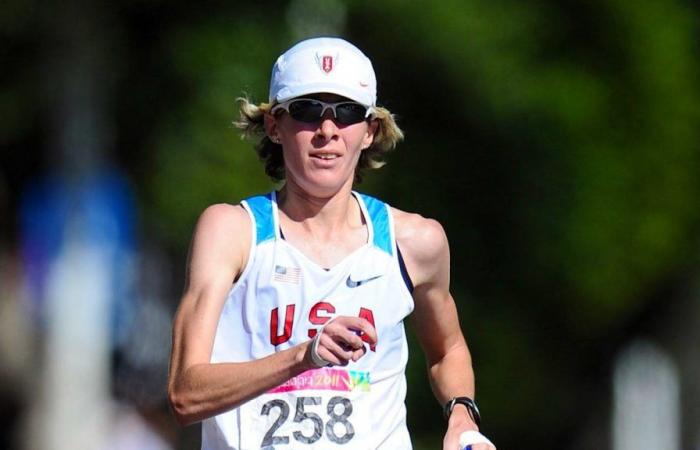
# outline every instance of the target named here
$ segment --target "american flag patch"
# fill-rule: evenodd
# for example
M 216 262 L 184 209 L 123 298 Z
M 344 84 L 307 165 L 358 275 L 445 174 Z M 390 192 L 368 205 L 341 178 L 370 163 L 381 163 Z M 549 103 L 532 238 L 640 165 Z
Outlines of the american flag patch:
M 301 277 L 301 269 L 294 267 L 288 267 L 277 265 L 275 267 L 273 279 L 276 281 L 297 284 L 299 284 Z

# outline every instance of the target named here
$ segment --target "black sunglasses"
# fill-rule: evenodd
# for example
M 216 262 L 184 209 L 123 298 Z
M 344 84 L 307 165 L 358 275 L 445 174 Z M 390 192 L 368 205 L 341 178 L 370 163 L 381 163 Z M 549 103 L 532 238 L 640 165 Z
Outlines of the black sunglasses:
M 352 101 L 345 101 L 330 103 L 314 99 L 304 98 L 295 98 L 276 105 L 271 110 L 272 115 L 281 110 L 287 111 L 292 118 L 298 121 L 306 123 L 314 123 L 319 122 L 327 109 L 330 108 L 337 123 L 344 125 L 352 125 L 363 121 L 371 116 L 373 109 Z

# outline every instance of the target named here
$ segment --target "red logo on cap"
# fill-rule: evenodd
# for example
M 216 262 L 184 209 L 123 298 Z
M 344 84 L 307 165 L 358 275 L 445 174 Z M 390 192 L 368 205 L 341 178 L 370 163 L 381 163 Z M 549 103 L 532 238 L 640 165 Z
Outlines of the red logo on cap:
M 333 69 L 333 57 L 331 56 L 323 56 L 322 59 L 322 70 L 327 73 L 331 72 Z

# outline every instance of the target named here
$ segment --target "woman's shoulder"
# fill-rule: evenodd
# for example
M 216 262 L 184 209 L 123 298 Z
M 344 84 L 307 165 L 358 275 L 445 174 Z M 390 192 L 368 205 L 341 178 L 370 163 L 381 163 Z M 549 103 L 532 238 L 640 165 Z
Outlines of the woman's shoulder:
M 252 238 L 251 220 L 246 210 L 239 204 L 218 203 L 206 207 L 200 216 L 195 227 L 194 238 L 195 243 L 202 244 L 213 252 L 217 249 L 247 249 Z
M 204 209 L 199 218 L 198 223 L 198 227 L 212 228 L 216 229 L 220 227 L 234 227 L 236 228 L 250 224 L 250 217 L 241 204 L 218 203 L 210 205 Z
M 239 205 L 221 203 L 208 206 L 201 214 L 197 222 L 192 240 L 190 252 L 190 267 L 205 279 L 220 271 L 233 279 L 239 275 L 245 265 L 248 258 L 253 234 L 250 218 L 244 208 Z
M 405 211 L 392 207 L 391 210 L 395 226 L 394 225 L 397 244 L 405 256 L 419 263 L 429 263 L 440 257 L 448 248 L 447 238 L 443 226 L 436 220 L 431 218 L 427 218 L 419 214 Z

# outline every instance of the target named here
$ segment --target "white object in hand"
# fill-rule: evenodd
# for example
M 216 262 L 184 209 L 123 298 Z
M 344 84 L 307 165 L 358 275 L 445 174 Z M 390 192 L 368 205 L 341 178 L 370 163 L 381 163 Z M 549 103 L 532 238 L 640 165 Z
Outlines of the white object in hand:
M 485 443 L 493 446 L 493 443 L 487 438 L 479 432 L 474 430 L 464 431 L 460 436 L 459 441 L 459 450 L 465 450 L 469 446 L 474 444 Z

